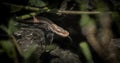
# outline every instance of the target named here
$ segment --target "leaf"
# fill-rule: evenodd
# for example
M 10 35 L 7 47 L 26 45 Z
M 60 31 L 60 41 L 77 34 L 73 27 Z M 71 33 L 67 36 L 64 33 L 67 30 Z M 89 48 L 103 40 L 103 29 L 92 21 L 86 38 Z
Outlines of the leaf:
M 81 42 L 80 45 L 82 51 L 84 55 L 88 62 L 89 63 L 93 63 L 91 52 L 90 52 L 88 44 L 85 42 Z
M 82 30 L 82 34 L 87 36 L 88 34 L 92 34 L 96 33 L 96 27 L 95 22 L 91 17 L 90 19 L 89 15 L 85 14 L 84 13 L 81 17 L 80 25 Z
M 0 26 L 1 29 L 5 31 L 8 35 L 12 35 L 13 32 L 17 30 L 17 27 L 15 27 L 15 21 L 14 23 L 13 19 L 10 19 L 8 26 L 8 28 L 3 25 Z
M 80 16 L 82 17 L 81 18 L 80 25 L 84 27 L 85 26 L 88 24 L 90 19 L 88 15 L 84 14 Z
M 15 23 L 13 19 L 10 19 L 9 23 L 8 30 L 9 35 L 12 35 L 15 30 L 16 32 L 17 28 L 16 26 L 15 28 Z
M 11 58 L 15 57 L 15 53 L 16 54 L 14 45 L 8 40 L 2 40 L 1 42 L 0 40 L 0 44 L 5 52 L 6 52 L 9 57 Z
M 46 5 L 46 3 L 41 0 L 29 0 L 30 5 L 38 7 L 45 7 Z
M 84 13 L 81 17 L 80 25 L 83 27 L 87 26 L 88 25 L 93 24 L 95 22 L 88 16 L 90 15 L 85 14 Z

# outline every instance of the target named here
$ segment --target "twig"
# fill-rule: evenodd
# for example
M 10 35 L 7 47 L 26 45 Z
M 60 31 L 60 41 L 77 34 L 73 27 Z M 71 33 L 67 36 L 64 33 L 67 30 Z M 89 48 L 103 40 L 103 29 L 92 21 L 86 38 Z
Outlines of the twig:
M 31 12 L 31 13 L 20 16 L 17 16 L 16 19 L 25 19 L 30 18 L 39 14 L 39 11 L 38 13 L 36 12 Z
M 111 12 L 106 12 L 94 11 L 63 11 L 59 10 L 58 13 L 69 14 L 94 14 L 107 13 L 113 13 Z
M 53 13 L 60 14 L 58 13 L 67 14 L 94 14 L 107 13 L 113 13 L 111 12 L 107 12 L 93 11 L 67 11 L 59 10 L 55 9 L 57 10 L 53 9 L 49 9 L 48 7 L 42 8 L 40 8 L 28 6 L 19 5 L 7 3 L 2 3 L 5 5 L 7 5 L 21 8 L 28 10 L 40 12 L 44 12 Z
M 15 7 L 22 8 L 28 10 L 36 11 L 40 11 L 40 8 L 37 8 L 29 6 L 18 5 L 14 4 L 6 3 L 2 3 L 2 4 Z

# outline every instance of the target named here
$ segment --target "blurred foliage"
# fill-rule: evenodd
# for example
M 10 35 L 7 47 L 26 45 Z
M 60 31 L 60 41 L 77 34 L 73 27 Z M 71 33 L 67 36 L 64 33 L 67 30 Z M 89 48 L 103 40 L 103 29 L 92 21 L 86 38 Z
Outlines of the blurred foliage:
M 10 58 L 14 58 L 16 55 L 16 53 L 14 45 L 12 44 L 13 43 L 8 40 L 2 40 L 1 42 L 0 40 L 0 45 L 1 45 L 3 50 L 5 50 L 3 51 L 7 53 L 7 54 Z
M 98 4 L 96 4 L 97 9 L 95 10 L 104 11 L 109 11 L 107 4 L 104 4 L 106 3 L 100 0 L 95 0 L 96 3 L 100 3 Z
M 39 7 L 45 7 L 47 4 L 41 0 L 29 0 L 29 4 L 32 6 Z
M 0 25 L 0 28 L 5 31 L 8 35 L 9 36 L 9 40 L 1 40 L 0 42 L 0 46 L 2 46 L 2 50 L 4 50 L 5 54 L 6 52 L 9 57 L 10 58 L 14 59 L 15 63 L 18 61 L 16 57 L 17 57 L 16 54 L 17 54 L 16 51 L 15 46 L 12 41 L 14 41 L 10 38 L 13 38 L 10 36 L 12 36 L 14 31 L 18 29 L 14 26 L 15 24 L 13 19 L 10 19 L 8 26 L 8 28 L 5 26 L 4 25 Z
M 82 14 L 84 15 L 81 15 L 81 22 L 80 23 L 81 27 L 83 27 L 94 24 L 94 22 L 90 17 L 90 16 L 86 14 Z
M 92 55 L 91 50 L 89 46 L 90 44 L 90 47 L 91 45 L 94 51 L 95 49 L 95 53 L 97 53 L 101 59 L 107 63 L 116 63 L 113 60 L 114 57 L 113 56 L 111 60 L 111 57 L 112 56 L 108 55 L 112 52 L 107 51 L 109 50 L 103 46 L 98 42 L 100 42 L 102 43 L 100 38 L 104 38 L 107 33 L 108 32 L 105 32 L 98 30 L 101 28 L 102 30 L 102 25 L 106 25 L 104 24 L 100 25 L 100 19 L 97 18 L 100 18 L 100 14 L 92 15 L 86 14 L 82 14 L 78 16 L 81 19 L 74 19 L 74 22 L 72 22 L 73 26 L 75 22 L 78 21 L 80 21 L 76 23 L 80 25 L 80 28 L 78 27 L 81 31 L 81 32 L 77 32 L 80 33 L 82 32 L 82 36 L 83 35 L 84 35 L 86 39 L 89 44 L 89 45 L 86 42 L 74 42 L 74 40 L 73 39 L 73 44 L 77 44 L 81 48 L 83 55 L 87 61 L 86 63 L 95 63 Z M 18 5 L 12 5 L 13 3 L 11 5 L 5 4 L 9 6 L 5 6 L 7 7 L 10 7 L 10 13 L 8 9 L 4 12 L 9 12 L 10 16 L 5 15 L 5 17 L 7 16 L 7 19 L 14 15 L 15 15 L 15 17 L 19 19 L 19 17 L 22 19 L 26 19 L 31 17 L 39 15 L 42 16 L 46 16 L 47 14 L 47 17 L 57 20 L 62 20 L 61 17 L 64 18 L 74 18 L 69 16 L 71 15 L 65 15 L 64 13 L 59 15 L 57 13 L 57 9 L 59 12 L 59 8 L 63 6 L 61 5 L 60 5 L 62 1 L 66 1 L 64 0 L 61 1 L 57 0 L 56 1 L 50 0 L 26 0 L 29 2 L 27 2 L 27 6 L 21 5 L 19 6 L 17 2 L 16 4 Z M 120 18 L 120 11 L 119 13 L 120 7 L 120 3 L 118 1 L 112 0 L 107 2 L 103 0 L 68 0 L 69 1 L 65 0 L 67 1 L 66 7 L 65 9 L 69 10 L 69 8 L 73 8 L 73 12 L 74 11 L 74 7 L 71 3 L 75 2 L 74 4 L 76 5 L 75 10 L 77 9 L 79 11 L 84 11 L 88 12 L 93 11 L 98 11 L 103 12 L 110 11 L 110 9 L 112 9 L 114 10 L 110 16 L 111 20 L 113 20 L 112 23 L 111 28 L 107 29 L 109 31 L 113 31 L 112 25 L 116 26 L 117 29 L 113 34 L 116 34 L 118 37 L 120 33 L 120 21 L 119 16 Z M 9 56 L 7 57 L 14 59 L 12 60 L 16 60 L 14 63 L 17 63 L 17 53 L 18 54 L 19 54 L 26 60 L 31 57 L 32 53 L 36 51 L 37 45 L 34 45 L 34 44 L 31 46 L 24 52 L 22 50 L 21 54 L 20 51 L 18 51 L 18 49 L 17 45 L 14 43 L 16 43 L 13 37 L 13 32 L 17 30 L 18 29 L 15 25 L 15 20 L 11 18 L 8 22 L 8 26 L 2 25 L 0 25 L 0 27 L 2 30 L 6 32 L 9 38 L 8 40 L 0 40 L 0 56 L 3 53 L 5 53 Z M 47 53 L 55 49 L 58 45 L 52 44 L 46 46 L 46 51 Z M 104 34 L 100 37 L 96 36 L 102 32 Z M 109 3 L 113 5 L 109 6 L 108 4 L 110 1 L 112 3 Z M 107 59 L 107 62 L 106 59 L 106 57 L 109 58 L 109 56 L 110 56 L 110 59 Z M 70 24 L 69 23 L 65 25 L 72 25 L 71 24 Z M 52 9 L 52 11 L 51 12 L 47 12 L 50 11 L 50 10 Z M 21 15 L 23 16 L 17 16 L 18 15 L 16 14 Z M 94 8 L 89 8 L 92 7 L 92 4 Z M 108 34 L 107 37 L 110 37 L 112 39 Z M 110 42 L 106 45 L 108 46 Z M 3 2 L 7 2 L 8 3 L 7 1 L 3 1 Z M 79 36 L 79 34 L 75 35 L 78 36 Z M 120 51 L 117 51 L 118 54 Z M 26 2 L 22 2 L 22 3 L 26 3 Z M 61 21 L 57 21 L 58 23 Z M 73 36 L 71 32 L 71 36 Z M 107 40 L 109 39 L 105 39 L 103 40 Z M 58 51 L 56 52 L 60 52 L 62 51 Z M 78 47 L 76 50 L 79 49 Z M 103 20 L 102 17 L 101 20 Z M 69 19 L 68 21 L 66 20 L 68 23 Z M 117 33 L 114 33 L 116 32 L 117 30 Z M 62 44 L 60 43 L 59 43 L 60 45 Z M 1 0 L 0 3 L 2 2 Z M 117 37 L 112 37 L 115 38 Z M 101 55 L 98 54 L 100 53 Z M 3 14 L 2 16 L 4 16 Z M 1 19 L 1 15 L 0 17 Z M 106 31 L 106 27 L 105 30 Z M 120 38 L 119 36 L 118 38 Z M 117 43 L 119 43 L 118 41 Z M 68 44 L 70 44 L 69 42 Z M 74 47 L 73 49 L 75 49 Z M 96 52 L 97 50 L 98 52 Z M 75 26 L 76 28 L 76 25 Z M 98 50 L 97 49 L 98 47 Z
M 3 30 L 10 36 L 12 35 L 14 31 L 18 30 L 17 29 L 15 25 L 15 21 L 12 19 L 11 18 L 8 25 L 8 29 L 6 26 L 2 25 L 0 25 L 0 28 Z
M 87 63 L 94 63 L 94 61 L 92 59 L 92 55 L 89 48 L 88 44 L 85 42 L 81 42 L 80 45 L 79 45 L 87 61 Z
M 92 34 L 95 33 L 96 29 L 94 20 L 92 18 L 91 19 L 89 15 L 85 14 L 83 14 L 82 16 L 81 14 L 80 24 L 82 31 L 82 32 L 86 37 L 88 34 Z
M 21 10 L 22 10 L 22 8 L 14 6 L 11 6 L 10 10 L 11 8 L 11 11 L 9 12 L 13 13 L 17 12 Z

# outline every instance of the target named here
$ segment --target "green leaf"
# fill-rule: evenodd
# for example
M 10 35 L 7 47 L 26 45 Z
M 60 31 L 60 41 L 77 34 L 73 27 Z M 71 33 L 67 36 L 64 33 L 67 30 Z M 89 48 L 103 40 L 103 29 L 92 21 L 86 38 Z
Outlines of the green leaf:
M 91 52 L 90 52 L 88 44 L 85 42 L 81 42 L 80 45 L 82 51 L 84 55 L 88 62 L 89 63 L 93 63 Z
M 9 35 L 12 35 L 15 30 L 16 32 L 17 28 L 16 26 L 15 28 L 15 23 L 13 19 L 10 19 L 9 23 L 8 30 Z
M 84 14 L 80 16 L 82 17 L 81 18 L 80 25 L 82 26 L 86 26 L 89 22 L 90 19 L 88 15 Z
M 90 15 L 84 14 L 80 16 L 82 17 L 81 18 L 80 23 L 81 27 L 84 27 L 88 25 L 94 24 L 94 21 L 88 16 Z
M 11 58 L 15 57 L 15 53 L 16 54 L 14 45 L 8 40 L 2 40 L 1 42 L 0 40 L 0 44 L 5 52 L 6 52 L 9 57 Z
M 17 27 L 15 27 L 15 21 L 14 23 L 13 19 L 10 19 L 8 26 L 8 28 L 3 25 L 0 26 L 1 29 L 5 31 L 8 35 L 12 35 L 13 32 L 17 30 Z
M 46 6 L 46 3 L 41 0 L 29 0 L 30 5 L 38 7 L 42 7 Z

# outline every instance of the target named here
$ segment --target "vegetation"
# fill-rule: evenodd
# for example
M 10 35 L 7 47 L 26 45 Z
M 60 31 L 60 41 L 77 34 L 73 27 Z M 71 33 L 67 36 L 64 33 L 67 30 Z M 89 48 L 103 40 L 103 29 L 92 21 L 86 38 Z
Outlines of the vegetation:
M 120 55 L 119 56 L 120 50 L 120 25 L 119 27 L 120 21 L 119 20 L 120 15 L 119 10 L 120 12 L 120 2 L 111 0 L 110 1 L 102 0 L 55 0 L 57 1 L 49 0 L 4 0 L 6 1 L 2 0 L 0 2 L 0 9 L 1 7 L 0 16 L 0 21 L 1 19 L 0 28 L 0 63 L 119 63 Z M 59 33 L 63 33 L 65 35 L 64 31 L 68 31 L 69 32 L 69 36 L 65 37 L 63 36 L 59 36 Z M 44 17 L 45 19 L 46 20 L 38 19 L 35 17 Z M 46 21 L 40 23 L 37 21 Z

